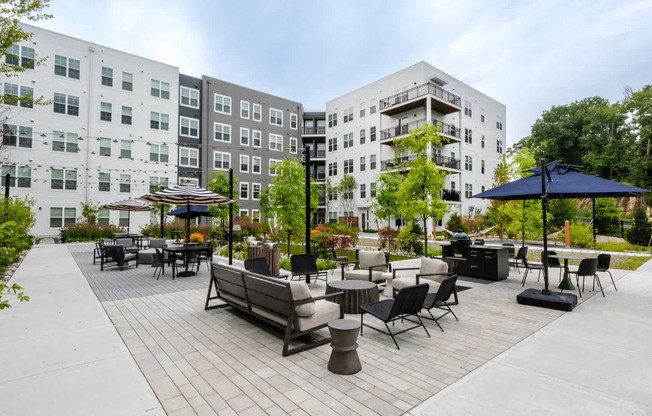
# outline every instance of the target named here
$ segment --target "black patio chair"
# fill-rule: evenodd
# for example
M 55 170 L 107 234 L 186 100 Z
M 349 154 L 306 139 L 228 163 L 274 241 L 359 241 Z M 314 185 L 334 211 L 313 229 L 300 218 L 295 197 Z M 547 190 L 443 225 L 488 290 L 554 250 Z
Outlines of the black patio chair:
M 590 276 L 594 278 L 594 286 L 597 279 L 597 281 L 604 298 L 604 292 L 599 278 L 596 273 L 597 272 L 598 260 L 597 258 L 591 259 L 592 258 L 582 259 L 579 265 L 577 270 L 568 272 L 576 275 L 576 280 L 578 291 L 581 298 L 582 296 L 581 292 L 585 289 L 584 288 L 585 277 Z M 580 289 L 579 281 L 579 277 L 582 277 L 582 288 Z
M 266 258 L 262 257 L 252 258 L 244 260 L 244 265 L 245 269 L 251 272 L 265 276 L 273 277 L 281 279 L 286 279 L 290 275 L 285 274 L 276 276 L 273 276 L 270 271 Z
M 105 264 L 110 263 L 115 263 L 115 266 L 119 268 L 122 272 L 125 266 L 133 266 L 132 262 L 135 261 L 135 267 L 138 267 L 138 252 L 125 252 L 124 246 L 117 244 L 114 245 L 107 245 L 104 247 L 105 255 L 101 262 L 101 270 L 105 270 L 104 269 Z M 132 263 L 131 265 L 126 264 L 128 263 Z
M 315 281 L 321 278 L 327 282 L 328 276 L 328 271 L 319 271 L 317 267 L 315 255 L 310 254 L 299 254 L 290 256 L 291 266 L 291 280 L 294 280 L 295 276 L 300 280 L 303 275 L 306 279 L 314 277 Z
M 541 263 L 544 264 L 544 260 L 547 256 L 547 264 L 548 268 L 555 268 L 559 269 L 559 281 L 561 281 L 562 275 L 562 270 L 564 269 L 564 265 L 561 264 L 558 258 L 550 257 L 550 255 L 556 255 L 558 254 L 554 251 L 550 251 L 546 252 L 544 249 L 541 253 Z
M 597 256 L 598 263 L 597 268 L 597 272 L 605 272 L 609 273 L 614 288 L 617 292 L 617 286 L 616 288 L 615 282 L 611 273 L 609 270 L 610 265 L 611 255 L 609 254 L 601 254 Z
M 197 263 L 197 272 L 199 271 L 200 265 L 202 261 L 206 263 L 207 269 L 210 273 L 210 264 L 213 260 L 213 249 L 212 245 L 209 244 L 205 250 L 198 251 L 194 261 Z
M 330 270 L 332 275 L 339 264 L 340 265 L 349 261 L 348 256 L 344 255 L 337 255 L 336 251 L 334 247 L 331 247 L 331 252 L 333 259 L 334 263 L 334 267 Z
M 165 257 L 165 253 L 159 248 L 155 248 L 155 252 L 156 252 L 154 259 L 154 264 L 155 268 L 154 272 L 153 277 L 155 277 L 158 271 L 157 281 L 160 277 L 161 273 L 165 274 L 164 273 L 164 268 L 166 260 Z
M 438 290 L 436 293 L 427 295 L 422 306 L 426 309 L 430 316 L 422 316 L 422 318 L 434 320 L 442 332 L 444 332 L 438 320 L 449 313 L 453 315 L 458 322 L 459 320 L 450 307 L 448 301 L 455 290 L 455 286 L 457 278 L 457 275 L 452 275 L 447 277 L 442 281 Z M 436 318 L 432 313 L 432 309 L 440 309 L 446 311 Z
M 100 259 L 101 262 L 103 257 L 104 255 L 104 243 L 102 242 L 97 242 L 96 241 L 95 246 L 93 253 L 93 262 L 94 266 L 96 263 L 96 259 Z
M 534 270 L 538 270 L 538 281 L 540 280 L 541 273 L 544 269 L 544 266 L 541 264 L 536 264 L 528 262 L 526 256 L 519 248 L 519 252 L 517 256 L 516 262 L 521 262 L 525 270 L 524 275 L 522 281 L 522 286 L 523 286 L 530 271 Z
M 520 267 L 525 267 L 521 260 L 522 258 L 526 258 L 528 253 L 528 247 L 520 247 L 516 255 L 510 265 L 514 268 L 515 268 L 518 273 L 520 273 Z
M 391 336 L 398 350 L 401 350 L 394 336 L 422 326 L 429 338 L 431 336 L 418 314 L 422 308 L 428 292 L 428 284 L 418 284 L 420 285 L 409 286 L 404 288 L 399 291 L 394 299 L 388 299 L 362 305 L 361 308 L 361 329 L 360 334 L 362 337 L 363 331 L 363 327 L 366 326 L 377 331 Z M 393 322 L 398 319 L 405 320 L 417 324 L 396 332 L 392 332 L 387 322 Z M 364 323 L 364 314 L 367 313 L 382 321 L 385 325 L 387 332 L 375 327 Z M 415 317 L 416 321 L 408 317 Z

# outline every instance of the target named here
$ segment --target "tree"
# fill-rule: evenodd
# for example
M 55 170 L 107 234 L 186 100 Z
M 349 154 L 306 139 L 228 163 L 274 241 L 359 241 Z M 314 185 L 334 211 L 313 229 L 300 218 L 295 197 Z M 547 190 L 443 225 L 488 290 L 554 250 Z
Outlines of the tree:
M 559 229 L 563 228 L 567 220 L 571 225 L 577 216 L 577 200 L 573 199 L 554 199 L 550 201 L 549 212 L 550 215 L 549 222 L 554 228 Z
M 397 194 L 400 206 L 399 212 L 408 220 L 419 219 L 423 222 L 424 242 L 424 249 L 427 254 L 428 240 L 427 224 L 428 218 L 439 219 L 447 212 L 448 206 L 441 198 L 441 194 L 444 184 L 445 172 L 439 169 L 432 160 L 431 154 L 433 145 L 441 146 L 443 142 L 439 128 L 427 123 L 413 131 L 405 137 L 394 140 L 397 155 L 408 149 L 416 158 L 405 163 L 403 167 L 407 169 L 407 173 L 400 185 Z
M 625 237 L 629 243 L 645 246 L 649 246 L 652 232 L 652 225 L 647 217 L 644 209 L 639 208 L 634 211 L 634 224 L 626 233 Z
M 337 187 L 337 192 L 341 207 L 345 217 L 347 217 L 347 226 L 351 225 L 349 220 L 350 214 L 355 208 L 355 202 L 354 193 L 358 186 L 357 182 L 354 177 L 345 173 L 338 186 Z
M 631 129 L 632 133 L 631 138 L 631 151 L 629 160 L 627 160 L 631 167 L 631 182 L 638 186 L 649 188 L 652 184 L 652 160 L 650 159 L 652 148 L 652 85 L 648 85 L 637 92 L 632 92 L 630 89 L 626 91 L 626 97 L 623 103 L 623 108 L 629 112 Z
M 399 210 L 400 206 L 398 196 L 398 190 L 403 179 L 402 174 L 391 172 L 381 173 L 377 183 L 377 191 L 376 198 L 372 201 L 370 205 L 377 219 L 383 220 L 387 219 L 389 228 L 391 217 L 400 215 Z
M 97 216 L 100 208 L 99 204 L 95 204 L 90 201 L 89 202 L 85 202 L 81 201 L 82 213 L 82 217 L 85 218 L 86 222 L 91 225 L 95 225 L 97 221 Z
M 261 216 L 264 223 L 263 232 L 265 233 L 269 227 L 269 223 L 268 221 L 271 215 L 272 215 L 270 203 L 270 187 L 262 189 L 259 195 L 259 201 L 258 205 Z
M 269 189 L 269 195 L 270 209 L 278 222 L 286 233 L 288 238 L 288 255 L 290 252 L 290 242 L 293 234 L 297 237 L 302 236 L 305 231 L 306 218 L 305 213 L 305 202 L 306 197 L 305 188 L 305 168 L 297 158 L 288 158 L 274 164 L 277 174 L 271 181 L 271 185 Z M 310 209 L 313 213 L 318 207 L 318 196 L 316 190 L 317 185 L 311 181 L 311 192 Z
M 596 223 L 596 231 L 599 233 L 607 233 L 615 229 L 619 226 L 621 213 L 614 198 L 597 198 L 595 202 L 596 216 L 594 220 Z
M 230 196 L 230 191 L 229 175 L 221 170 L 213 173 L 212 177 L 207 182 L 207 189 L 222 196 Z M 217 205 L 209 206 L 208 210 L 214 218 L 220 219 L 222 230 L 222 236 L 226 235 L 226 225 L 228 224 L 229 212 L 229 204 L 224 205 Z M 240 207 L 237 201 L 239 194 L 234 190 L 238 189 L 239 180 L 234 177 L 233 182 L 234 193 L 233 194 L 233 209 L 234 215 L 238 215 Z

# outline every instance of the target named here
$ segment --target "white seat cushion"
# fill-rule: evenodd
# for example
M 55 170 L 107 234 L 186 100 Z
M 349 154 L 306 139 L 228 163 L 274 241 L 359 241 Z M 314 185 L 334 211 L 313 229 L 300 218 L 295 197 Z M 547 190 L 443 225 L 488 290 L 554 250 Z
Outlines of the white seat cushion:
M 329 321 L 340 318 L 340 305 L 324 299 L 314 302 L 315 308 L 315 314 L 309 317 L 298 317 L 298 330 L 303 331 L 317 327 L 328 323 Z
M 416 285 L 416 277 L 403 277 L 401 278 L 397 278 L 393 280 L 392 285 L 393 290 L 399 290 L 405 287 L 410 286 Z M 424 279 L 420 279 L 419 283 L 427 283 L 429 286 L 428 293 L 436 293 L 440 287 L 440 283 L 433 280 Z
M 350 270 L 349 271 L 345 271 L 344 275 L 344 279 L 351 280 L 362 280 L 369 281 L 369 270 Z M 373 270 L 372 273 L 372 282 L 384 281 L 385 280 L 392 277 L 391 273 L 382 272 Z
M 436 276 L 423 276 L 420 280 L 420 284 L 422 279 L 433 280 L 440 283 L 447 277 L 448 269 L 448 264 L 442 260 L 423 257 L 422 256 L 421 261 L 420 269 L 418 274 L 440 274 Z

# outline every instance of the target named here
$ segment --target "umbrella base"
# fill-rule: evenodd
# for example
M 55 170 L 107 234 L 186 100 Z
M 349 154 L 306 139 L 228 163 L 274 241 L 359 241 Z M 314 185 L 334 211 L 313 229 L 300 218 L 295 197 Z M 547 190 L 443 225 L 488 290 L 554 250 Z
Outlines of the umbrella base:
M 573 294 L 553 292 L 549 295 L 543 294 L 541 290 L 530 288 L 517 295 L 517 303 L 525 305 L 540 307 L 550 309 L 565 311 L 572 311 L 577 304 L 577 296 Z
M 181 271 L 176 274 L 177 277 L 182 277 L 195 276 L 197 273 L 193 271 Z

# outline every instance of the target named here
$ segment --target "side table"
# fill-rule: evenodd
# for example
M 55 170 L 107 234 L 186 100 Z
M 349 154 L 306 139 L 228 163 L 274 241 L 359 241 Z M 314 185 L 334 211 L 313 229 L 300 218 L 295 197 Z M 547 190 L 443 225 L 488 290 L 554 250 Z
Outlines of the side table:
M 358 321 L 346 319 L 336 319 L 327 323 L 332 340 L 331 346 L 332 350 L 328 365 L 328 370 L 336 374 L 345 375 L 351 375 L 361 371 L 361 363 L 357 351 L 358 344 L 356 342 L 360 326 Z

